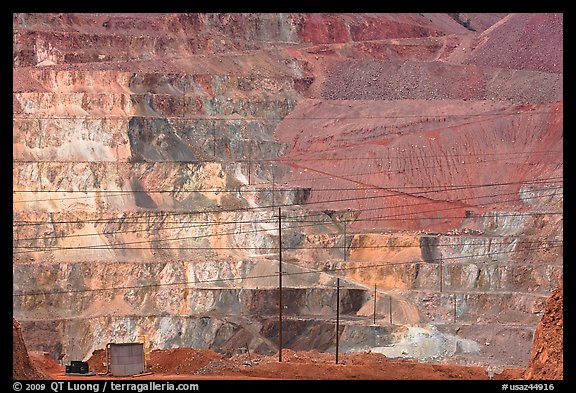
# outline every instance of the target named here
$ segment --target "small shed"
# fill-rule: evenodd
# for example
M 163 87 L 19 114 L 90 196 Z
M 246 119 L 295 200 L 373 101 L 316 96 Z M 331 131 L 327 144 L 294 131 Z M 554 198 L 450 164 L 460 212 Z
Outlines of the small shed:
M 108 343 L 106 348 L 107 356 L 107 360 L 109 367 L 109 372 L 115 376 L 130 376 L 144 373 L 145 369 L 145 362 L 144 343 Z

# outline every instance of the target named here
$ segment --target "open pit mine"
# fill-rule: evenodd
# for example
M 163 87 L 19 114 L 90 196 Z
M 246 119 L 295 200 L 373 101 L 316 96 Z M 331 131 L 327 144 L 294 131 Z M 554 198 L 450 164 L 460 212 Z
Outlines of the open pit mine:
M 229 357 L 245 353 L 270 356 L 284 350 L 335 353 L 369 352 L 424 362 L 502 368 L 527 368 L 548 298 L 563 279 L 563 15 L 555 14 L 55 14 L 13 14 L 13 314 L 28 350 L 44 352 L 63 363 L 87 359 L 110 343 L 131 343 L 145 337 L 148 351 L 182 348 L 207 349 Z

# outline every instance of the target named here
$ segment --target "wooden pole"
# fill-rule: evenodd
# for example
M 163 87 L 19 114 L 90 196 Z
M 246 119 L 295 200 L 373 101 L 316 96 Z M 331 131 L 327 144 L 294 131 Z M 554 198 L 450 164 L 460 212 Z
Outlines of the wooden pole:
M 281 217 L 282 219 L 281 206 L 278 209 L 278 222 L 279 244 L 279 304 L 279 362 L 282 362 L 282 316 L 283 312 L 282 293 L 282 238 Z
M 252 167 L 251 160 L 252 150 L 251 145 L 249 145 L 248 162 L 248 184 L 251 185 L 251 165 Z
M 389 296 L 389 319 L 391 325 L 392 323 L 392 299 L 390 295 Z
M 340 300 L 339 302 L 340 294 L 340 278 L 337 278 L 337 292 L 336 317 L 336 364 L 338 364 L 339 346 L 339 306 Z
M 374 293 L 373 316 L 373 321 L 375 325 L 376 323 L 376 298 L 377 294 L 376 290 L 377 290 L 376 284 L 374 284 Z
M 216 130 L 214 127 L 213 132 L 213 156 L 216 157 Z
M 440 293 L 444 292 L 443 291 L 443 270 L 442 259 L 440 259 L 439 264 L 439 270 L 440 268 L 439 275 Z
M 186 94 L 185 88 L 184 86 L 182 93 L 183 93 L 182 98 L 182 109 L 181 116 L 179 117 L 184 118 L 186 115 L 187 113 L 186 106 L 187 108 L 186 99 L 185 93 Z
M 347 233 L 346 232 L 347 227 L 346 229 L 347 222 L 345 217 L 344 224 L 344 241 L 343 250 L 344 256 L 343 258 L 345 262 L 347 261 L 347 257 L 346 246 L 347 246 L 346 237 Z
M 275 205 L 275 181 L 274 170 L 272 166 L 272 206 L 274 209 Z

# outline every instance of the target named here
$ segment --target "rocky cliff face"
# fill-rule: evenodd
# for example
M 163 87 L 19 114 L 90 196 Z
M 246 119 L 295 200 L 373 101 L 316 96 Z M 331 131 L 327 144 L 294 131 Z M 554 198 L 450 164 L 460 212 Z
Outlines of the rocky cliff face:
M 563 356 L 564 351 L 563 330 L 563 286 L 556 287 L 547 301 L 544 314 L 534 334 L 534 339 L 533 348 L 531 352 L 529 366 L 525 373 L 525 379 L 564 380 L 564 375 L 563 371 L 564 367 Z
M 20 323 L 13 318 L 13 380 L 27 380 L 50 379 L 47 375 L 35 366 L 30 359 L 29 354 L 22 336 L 21 327 Z
M 23 337 L 32 347 L 69 360 L 85 359 L 109 342 L 125 342 L 145 334 L 154 349 L 178 347 L 210 348 L 229 355 L 246 350 L 270 354 L 278 350 L 279 249 L 282 245 L 284 345 L 292 349 L 335 351 L 336 278 L 341 278 L 341 345 L 346 351 L 371 350 L 399 357 L 524 367 L 528 361 L 533 333 L 543 313 L 546 298 L 563 277 L 563 110 L 562 71 L 553 60 L 561 56 L 561 15 L 470 16 L 475 33 L 449 14 L 14 14 L 13 79 L 13 312 L 23 325 Z M 519 46 L 518 37 L 535 22 L 548 24 L 549 57 L 517 57 L 543 45 Z M 497 55 L 498 62 L 485 63 L 490 54 Z

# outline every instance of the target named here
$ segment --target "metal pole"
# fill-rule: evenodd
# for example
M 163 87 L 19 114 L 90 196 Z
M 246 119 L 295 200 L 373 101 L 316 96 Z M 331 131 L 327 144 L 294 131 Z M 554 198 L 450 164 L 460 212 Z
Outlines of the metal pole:
M 376 284 L 374 284 L 374 301 L 373 318 L 374 324 L 376 324 L 376 299 L 377 291 L 376 293 L 377 287 L 376 289 Z
M 282 239 L 281 220 L 282 216 L 281 211 L 281 206 L 278 209 L 278 222 L 279 228 L 278 226 L 279 240 L 279 362 L 282 362 L 282 314 L 283 310 L 282 295 Z
M 180 118 L 181 116 L 181 118 L 185 117 L 186 113 L 186 103 L 185 92 L 185 88 L 183 88 L 182 105 L 183 110 L 182 110 Z
M 275 180 L 274 171 L 272 167 L 272 171 L 272 205 L 273 209 L 275 206 Z
M 252 152 L 251 145 L 249 145 L 248 165 L 248 184 L 251 185 L 251 158 Z
M 43 190 L 42 177 L 42 171 L 39 160 L 37 163 L 38 176 L 39 180 L 40 189 Z
M 247 341 L 246 346 L 246 347 L 248 355 L 248 359 L 250 364 L 252 363 L 251 360 L 251 358 L 249 348 L 249 344 Z
M 390 295 L 389 296 L 389 319 L 391 325 L 392 323 L 392 299 Z
M 444 292 L 443 291 L 443 274 L 442 259 L 440 259 L 439 264 L 439 268 L 440 270 L 439 275 L 440 293 Z
M 346 248 L 347 244 L 346 239 L 346 224 L 347 222 L 345 218 L 344 223 L 344 243 L 343 248 L 344 258 L 343 258 L 346 263 L 347 260 L 347 255 Z
M 340 300 L 339 302 L 340 294 L 340 278 L 337 278 L 337 292 L 336 317 L 336 364 L 338 364 L 339 346 L 339 306 Z
M 107 343 L 105 347 L 105 351 L 106 369 L 106 374 L 109 374 L 110 372 L 110 363 L 108 354 L 108 350 L 110 346 L 110 343 Z
M 216 157 L 216 132 L 214 127 L 213 132 L 213 156 Z

